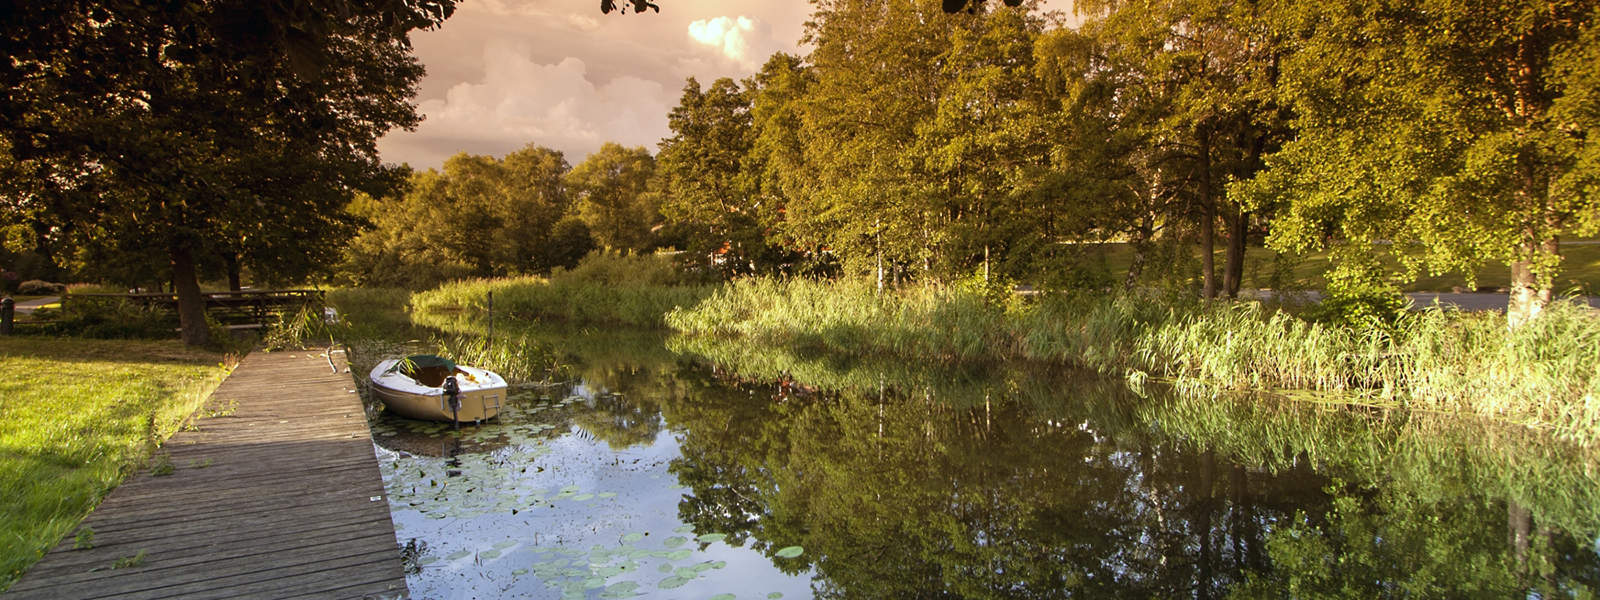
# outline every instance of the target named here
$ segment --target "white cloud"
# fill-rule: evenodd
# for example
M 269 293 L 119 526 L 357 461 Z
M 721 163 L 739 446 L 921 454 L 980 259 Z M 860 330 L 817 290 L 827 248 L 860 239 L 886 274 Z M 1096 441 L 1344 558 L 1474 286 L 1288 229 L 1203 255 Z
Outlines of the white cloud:
M 499 155 L 532 143 L 564 151 L 570 162 L 577 163 L 607 141 L 652 149 L 668 132 L 666 114 L 676 102 L 676 90 L 670 90 L 658 82 L 631 76 L 619 76 L 597 83 L 583 60 L 569 56 L 553 64 L 540 64 L 525 43 L 489 42 L 483 50 L 484 73 L 480 81 L 459 83 L 449 88 L 442 98 L 425 100 L 418 106 L 426 121 L 413 133 L 386 137 L 380 147 L 385 156 L 404 156 L 422 166 L 431 166 L 459 150 Z
M 742 64 L 752 64 L 750 49 L 751 45 L 747 37 L 755 33 L 757 29 L 757 21 L 744 16 L 732 17 L 720 16 L 715 18 L 696 20 L 687 25 L 690 38 L 701 44 L 717 49 L 726 57 Z

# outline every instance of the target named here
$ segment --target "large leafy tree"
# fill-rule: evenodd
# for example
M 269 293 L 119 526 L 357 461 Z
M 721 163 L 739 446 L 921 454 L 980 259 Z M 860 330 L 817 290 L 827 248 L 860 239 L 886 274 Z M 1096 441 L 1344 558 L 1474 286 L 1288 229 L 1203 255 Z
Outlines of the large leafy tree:
M 1167 204 L 1156 199 L 1171 194 L 1190 207 L 1184 220 L 1192 224 L 1201 246 L 1203 296 L 1236 295 L 1242 280 L 1244 250 L 1251 220 L 1240 202 L 1225 191 L 1229 180 L 1248 179 L 1261 169 L 1261 156 L 1276 149 L 1288 133 L 1282 111 L 1274 97 L 1278 65 L 1286 51 L 1270 25 L 1277 3 L 1228 0 L 1166 0 L 1158 2 L 1101 1 L 1079 3 L 1078 9 L 1092 18 L 1079 32 L 1052 32 L 1053 41 L 1040 46 L 1054 72 L 1040 73 L 1068 91 L 1069 109 L 1092 119 L 1102 119 L 1119 134 L 1108 142 L 1137 141 L 1134 145 L 1113 152 L 1141 166 L 1118 177 L 1138 186 L 1135 205 Z M 1222 276 L 1218 278 L 1213 257 L 1218 223 L 1222 222 L 1226 249 Z
M 1245 188 L 1261 202 L 1276 201 L 1285 207 L 1270 242 L 1281 248 L 1297 250 L 1339 246 L 1358 270 L 1371 263 L 1364 258 L 1380 242 L 1391 242 L 1409 273 L 1459 270 L 1469 275 L 1487 261 L 1505 261 L 1512 269 L 1509 318 L 1514 325 L 1534 317 L 1551 298 L 1560 260 L 1558 240 L 1563 236 L 1591 234 L 1600 228 L 1600 159 L 1600 74 L 1600 3 L 1592 0 L 1535 0 L 1383 2 L 1339 0 L 1296 5 L 1283 24 L 1297 42 L 1297 54 L 1283 64 L 1281 95 L 1294 107 L 1297 137 L 1268 160 L 1269 171 Z
M 565 179 L 577 214 L 602 246 L 622 250 L 645 251 L 651 246 L 651 228 L 659 223 L 659 211 L 649 183 L 655 171 L 655 160 L 644 147 L 627 148 L 615 143 L 608 142 L 568 173 Z
M 184 342 L 197 345 L 209 341 L 195 268 L 200 256 L 224 254 L 248 260 L 257 270 L 288 279 L 330 264 L 336 244 L 359 224 L 342 209 L 358 190 L 381 194 L 401 181 L 396 171 L 380 164 L 374 143 L 391 128 L 413 126 L 419 118 L 408 101 L 423 70 L 409 53 L 409 31 L 438 25 L 453 11 L 455 0 L 322 1 L 195 0 L 157 4 L 123 1 L 70 0 L 52 3 L 5 3 L 0 9 L 7 25 L 0 48 L 9 59 L 0 64 L 0 133 L 16 173 L 0 189 L 6 219 L 27 220 L 57 243 L 99 246 L 166 256 L 176 290 Z
M 778 266 L 778 251 L 769 243 L 770 235 L 764 224 L 774 207 L 761 205 L 756 193 L 754 173 L 744 168 L 754 140 L 749 96 L 730 78 L 717 79 L 707 90 L 691 77 L 685 86 L 679 105 L 669 113 L 669 125 L 674 134 L 661 142 L 657 163 L 658 187 L 661 193 L 661 211 L 666 220 L 689 228 L 688 250 L 696 254 L 718 253 L 720 269 L 733 275 L 772 270 Z

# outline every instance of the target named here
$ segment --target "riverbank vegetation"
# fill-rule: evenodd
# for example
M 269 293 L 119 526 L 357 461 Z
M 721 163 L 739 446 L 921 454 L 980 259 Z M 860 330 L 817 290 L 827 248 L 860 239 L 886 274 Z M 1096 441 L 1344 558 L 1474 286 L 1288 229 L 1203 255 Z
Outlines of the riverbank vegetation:
M 1337 314 L 1322 322 L 1256 303 L 1202 303 L 1183 296 L 1050 294 L 1033 301 L 1009 294 L 986 294 L 980 285 L 913 289 L 878 296 L 870 282 L 827 283 L 804 280 L 746 279 L 723 286 L 698 306 L 671 312 L 665 320 L 674 329 L 690 335 L 740 338 L 748 343 L 854 356 L 890 355 L 909 360 L 988 362 L 1017 359 L 1074 365 L 1135 379 L 1157 377 L 1194 385 L 1237 390 L 1301 390 L 1339 393 L 1325 400 L 1337 404 L 1370 404 L 1454 413 L 1469 413 L 1543 429 L 1587 445 L 1600 440 L 1600 322 L 1589 309 L 1557 302 L 1543 318 L 1522 328 L 1507 328 L 1505 317 L 1492 313 L 1475 314 L 1443 309 L 1381 313 L 1367 323 L 1350 323 Z
M 420 313 L 462 310 L 487 311 L 489 295 L 493 293 L 494 313 L 529 320 L 555 320 L 579 323 L 614 324 L 660 328 L 664 316 L 675 308 L 693 306 L 711 290 L 702 277 L 677 269 L 668 257 L 656 255 L 631 255 L 603 252 L 590 255 L 572 269 L 556 269 L 547 277 L 529 276 L 498 279 L 462 280 L 411 295 L 410 310 Z
M 134 471 L 196 410 L 227 372 L 225 355 L 187 348 L 175 341 L 155 342 L 23 337 L 0 337 L 0 372 L 7 373 L 0 386 L 0 484 L 0 515 L 0 549 L 0 591 L 9 586 L 24 570 L 67 534 L 108 492 Z

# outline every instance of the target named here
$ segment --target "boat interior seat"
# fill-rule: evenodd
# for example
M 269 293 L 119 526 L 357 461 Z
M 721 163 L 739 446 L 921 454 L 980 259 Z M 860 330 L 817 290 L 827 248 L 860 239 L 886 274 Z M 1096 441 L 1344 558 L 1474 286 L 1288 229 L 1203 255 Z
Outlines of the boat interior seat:
M 422 385 L 430 387 L 442 387 L 445 378 L 459 371 L 459 369 L 452 369 L 442 366 L 421 366 L 401 370 L 403 374 L 415 380 Z

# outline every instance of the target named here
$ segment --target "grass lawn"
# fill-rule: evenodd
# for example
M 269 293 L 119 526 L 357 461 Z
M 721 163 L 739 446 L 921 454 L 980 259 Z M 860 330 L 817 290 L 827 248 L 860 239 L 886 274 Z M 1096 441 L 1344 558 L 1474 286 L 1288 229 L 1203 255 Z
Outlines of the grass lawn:
M 93 340 L 19 336 L 0 338 L 0 451 L 0 565 L 0 592 L 6 589 L 32 564 L 77 524 L 103 496 L 144 463 L 156 445 L 171 435 L 226 375 L 224 355 L 186 348 L 177 341 Z
M 1326 285 L 1322 274 L 1333 265 L 1326 252 L 1295 256 L 1281 256 L 1263 247 L 1249 247 L 1246 252 L 1244 288 L 1323 289 Z M 1576 289 L 1591 294 L 1600 293 L 1600 243 L 1564 244 L 1561 249 L 1563 260 L 1556 282 L 1556 290 L 1560 295 Z M 1423 272 L 1416 281 L 1399 283 L 1403 291 L 1450 292 L 1454 286 L 1466 286 L 1465 278 L 1458 273 L 1430 276 Z M 1106 269 L 1120 282 L 1132 259 L 1131 250 L 1124 244 L 1107 244 L 1103 246 Z M 1509 268 L 1503 264 L 1488 266 L 1477 273 L 1476 286 L 1500 289 L 1509 285 Z M 1218 278 L 1222 273 L 1224 253 L 1220 250 L 1215 253 Z M 1391 268 L 1398 269 L 1398 261 L 1386 255 L 1383 262 Z

